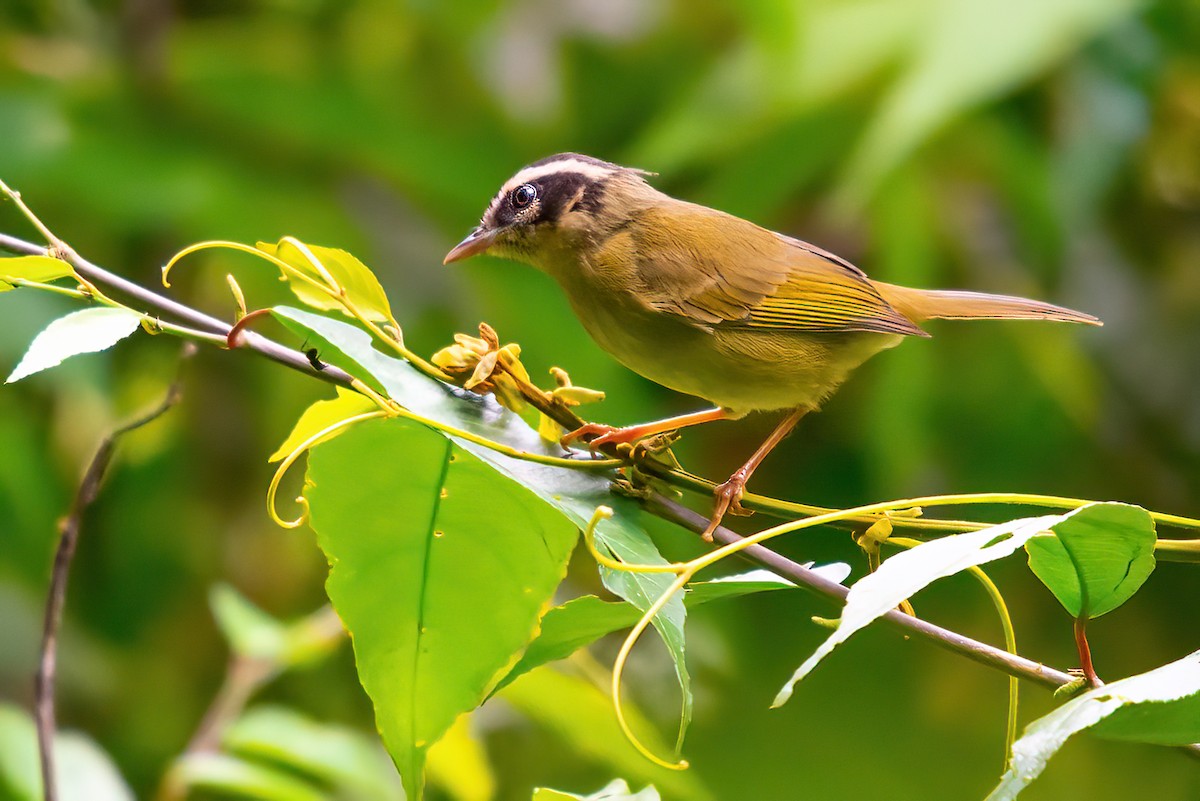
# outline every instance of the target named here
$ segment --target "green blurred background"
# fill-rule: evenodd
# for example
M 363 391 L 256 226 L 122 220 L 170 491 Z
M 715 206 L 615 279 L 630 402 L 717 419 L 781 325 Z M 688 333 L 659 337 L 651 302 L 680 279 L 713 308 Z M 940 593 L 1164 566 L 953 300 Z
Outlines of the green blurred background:
M 91 260 L 151 286 L 172 252 L 199 239 L 273 240 L 284 234 L 353 251 L 379 274 L 412 348 L 427 354 L 486 319 L 540 377 L 554 364 L 609 398 L 588 412 L 607 423 L 628 423 L 701 406 L 628 373 L 591 343 L 551 281 L 529 269 L 485 258 L 443 268 L 440 256 L 472 226 L 498 185 L 526 161 L 570 149 L 660 172 L 658 187 L 824 245 L 886 281 L 1029 294 L 1099 314 L 1103 330 L 1030 324 L 932 323 L 933 337 L 881 355 L 775 453 L 751 484 L 757 491 L 835 507 L 930 492 L 1023 491 L 1123 500 L 1181 514 L 1200 515 L 1200 6 L 1193 2 L 1130 3 L 1119 0 L 755 0 L 541 0 L 402 3 L 392 0 L 7 0 L 0 9 L 0 172 L 63 238 Z M 226 580 L 275 615 L 298 616 L 321 604 L 324 563 L 309 533 L 274 529 L 262 508 L 270 454 L 304 406 L 330 393 L 316 383 L 249 357 L 206 349 L 187 367 L 184 405 L 127 441 L 102 497 L 87 518 L 68 603 L 61 667 L 61 722 L 94 735 L 143 798 L 186 742 L 221 678 L 227 653 L 205 603 L 209 586 Z M 718 800 L 982 798 L 1001 769 L 1005 677 L 886 632 L 869 631 L 837 653 L 780 712 L 765 709 L 778 686 L 823 634 L 807 618 L 832 611 L 805 597 L 775 593 L 699 610 L 688 624 L 698 689 L 696 721 L 685 750 L 698 781 Z M 27 705 L 56 524 L 101 433 L 157 396 L 175 371 L 176 342 L 144 336 L 0 391 L 0 697 Z M 1196 569 L 1164 563 L 1132 602 L 1094 625 L 1091 641 L 1101 675 L 1113 678 L 1159 665 L 1196 649 Z M 1200 798 L 1200 770 L 1175 751 L 1086 740 L 1072 743 L 1027 794 L 1030 799 Z M 528 798 L 534 784 L 593 790 L 620 771 L 581 742 L 490 704 L 477 718 L 504 801 Z M 1069 619 L 1016 558 L 992 571 L 1009 597 L 1023 654 L 1065 669 L 1075 664 Z M 315 717 L 370 730 L 370 711 L 345 647 L 329 662 L 282 678 L 265 695 Z M 213 255 L 178 270 L 174 293 L 218 315 L 233 314 L 222 274 L 234 269 L 253 307 L 288 300 L 282 285 L 253 261 Z M 689 432 L 677 450 L 689 468 L 720 479 L 742 460 L 773 421 L 754 419 Z M 1001 638 L 986 597 L 968 580 L 947 580 L 917 600 L 921 615 L 995 643 Z M 0 295 L 0 371 L 10 371 L 37 330 L 72 302 L 22 291 Z M 647 644 L 631 692 L 665 731 L 673 724 L 669 661 Z M 863 561 L 845 532 L 818 530 L 779 546 L 797 559 Z M 0 231 L 34 237 L 28 225 L 4 203 Z M 1048 693 L 1026 689 L 1025 720 L 1050 708 Z M 577 560 L 573 586 L 593 589 L 592 569 Z

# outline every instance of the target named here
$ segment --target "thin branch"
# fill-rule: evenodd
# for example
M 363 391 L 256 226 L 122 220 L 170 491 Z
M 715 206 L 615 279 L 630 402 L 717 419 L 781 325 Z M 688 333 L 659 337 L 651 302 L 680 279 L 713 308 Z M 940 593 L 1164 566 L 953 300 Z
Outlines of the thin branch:
M 164 414 L 181 400 L 181 385 L 178 376 L 170 386 L 159 404 L 148 412 L 118 427 L 103 438 L 82 479 L 67 515 L 59 524 L 60 539 L 54 561 L 45 610 L 39 667 L 35 679 L 36 718 L 44 801 L 57 801 L 54 748 L 54 737 L 56 729 L 55 688 L 57 645 L 71 564 L 78 542 L 83 514 L 96 498 L 114 454 L 117 442 L 124 435 L 146 425 Z M 195 344 L 185 343 L 181 359 L 186 360 L 195 350 Z
M 1015 655 L 894 609 L 880 619 L 907 635 L 915 635 L 940 647 L 984 665 L 1054 690 L 1074 679 L 1069 674 Z M 811 593 L 842 606 L 849 591 L 846 587 L 825 577 L 761 545 L 753 545 L 740 552 L 748 558 Z M 653 494 L 646 503 L 655 514 L 696 533 L 702 532 L 708 523 L 707 518 L 661 495 Z M 724 527 L 718 527 L 713 538 L 724 545 L 742 541 L 743 537 Z

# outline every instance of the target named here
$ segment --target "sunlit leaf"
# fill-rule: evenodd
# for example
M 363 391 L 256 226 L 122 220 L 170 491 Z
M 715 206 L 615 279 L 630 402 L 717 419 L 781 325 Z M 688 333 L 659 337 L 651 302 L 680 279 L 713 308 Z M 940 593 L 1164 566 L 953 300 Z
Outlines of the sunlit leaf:
M 21 257 L 0 258 L 0 293 L 15 288 L 10 279 L 21 279 L 43 283 L 47 283 L 73 274 L 72 268 L 63 260 L 46 256 L 19 256 Z
M 1108 504 L 1091 504 L 1065 514 L 1021 519 L 976 531 L 942 537 L 901 552 L 884 561 L 878 570 L 863 577 L 850 588 L 837 628 L 795 672 L 775 698 L 772 706 L 780 706 L 789 699 L 795 686 L 830 653 L 853 634 L 888 612 L 935 580 L 1010 555 L 1043 530 L 1052 530 L 1074 518 L 1106 520 L 1109 514 Z
M 142 317 L 137 313 L 121 308 L 90 308 L 70 313 L 54 321 L 36 336 L 25 355 L 5 382 L 12 383 L 40 371 L 56 366 L 69 357 L 80 354 L 103 351 L 132 334 L 139 327 Z
M 1148 512 L 1137 506 L 1109 503 L 1086 516 L 1077 516 L 1055 527 L 1053 534 L 1036 536 L 1025 544 L 1031 570 L 1051 591 L 1072 617 L 1098 617 L 1120 606 L 1139 589 L 1154 569 L 1155 525 Z
M 472 733 L 470 724 L 472 719 L 470 715 L 461 715 L 443 738 L 432 747 L 428 754 L 427 766 L 429 782 L 455 801 L 491 801 L 496 792 L 496 782 L 482 741 Z
M 343 250 L 301 243 L 294 239 L 284 238 L 276 244 L 259 242 L 255 245 L 259 250 L 277 257 L 321 284 L 328 285 L 328 280 L 309 258 L 310 253 L 345 293 L 345 299 L 354 305 L 368 319 L 375 322 L 389 322 L 392 316 L 387 296 L 375 275 L 357 258 Z M 302 302 L 317 309 L 332 311 L 343 311 L 343 305 L 338 299 L 304 281 L 292 278 L 288 285 Z
M 479 396 L 462 389 L 431 380 L 404 361 L 384 355 L 374 348 L 369 335 L 353 325 L 298 309 L 279 307 L 272 309 L 277 318 L 304 337 L 324 344 L 323 357 L 359 374 L 369 375 L 387 394 L 407 408 L 430 419 L 462 429 L 525 452 L 561 456 L 564 451 L 547 442 L 519 416 L 499 406 L 492 398 Z M 512 458 L 464 440 L 454 439 L 457 444 L 497 470 L 528 488 L 579 528 L 586 526 L 597 506 L 608 505 L 616 511 L 613 518 L 601 521 L 596 530 L 596 545 L 628 563 L 666 564 L 640 522 L 646 514 L 634 500 L 610 493 L 610 476 L 536 464 Z M 684 622 L 686 614 L 682 599 L 676 596 L 653 621 L 670 653 L 682 688 L 684 721 L 690 718 L 691 695 L 684 650 Z M 671 575 L 600 570 L 605 587 L 644 611 L 671 585 Z
M 988 801 L 1011 801 L 1043 771 L 1048 761 L 1072 735 L 1088 729 L 1107 738 L 1170 745 L 1184 745 L 1200 741 L 1200 650 L 1184 658 L 1148 672 L 1113 682 L 1086 692 L 1029 725 L 1022 737 L 1013 745 L 1011 765 L 998 786 L 988 797 Z
M 539 613 L 564 574 L 566 561 L 578 535 L 575 526 L 529 491 L 436 432 L 404 419 L 367 422 L 316 448 L 309 457 L 307 497 L 318 542 L 331 564 L 326 591 L 352 637 L 360 679 L 375 707 L 377 725 L 403 779 L 410 799 L 420 798 L 426 753 L 461 713 L 476 707 L 535 635 Z
M 613 716 L 611 697 L 588 679 L 544 667 L 526 674 L 496 695 L 531 720 L 549 730 L 589 761 L 604 767 L 609 775 L 624 775 L 637 782 L 652 782 L 672 797 L 694 801 L 706 801 L 711 795 L 693 771 L 682 772 L 665 769 L 646 760 L 626 739 Z M 622 704 L 629 722 L 648 747 L 658 753 L 666 753 L 670 748 L 639 708 L 627 700 Z
M 283 459 L 310 438 L 336 423 L 358 414 L 377 408 L 375 403 L 360 393 L 337 386 L 337 398 L 315 402 L 303 412 L 286 439 L 267 461 L 273 462 Z
M 300 775 L 310 777 L 338 791 L 338 797 L 368 801 L 404 801 L 404 794 L 396 771 L 374 735 L 331 724 L 317 722 L 294 710 L 276 706 L 261 706 L 250 709 L 231 725 L 222 738 L 222 746 L 231 754 L 249 761 L 285 767 Z

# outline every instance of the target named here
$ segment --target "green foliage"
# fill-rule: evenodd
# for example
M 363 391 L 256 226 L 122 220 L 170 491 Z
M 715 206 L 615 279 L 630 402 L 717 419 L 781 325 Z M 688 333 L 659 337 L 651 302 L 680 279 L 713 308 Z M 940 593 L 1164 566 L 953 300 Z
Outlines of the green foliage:
M 53 229 L 88 258 L 149 285 L 180 244 L 223 236 L 250 242 L 289 234 L 346 248 L 374 267 L 415 351 L 426 354 L 483 318 L 518 343 L 534 377 L 556 363 L 609 397 L 588 416 L 622 424 L 689 410 L 691 403 L 646 384 L 593 346 L 545 277 L 489 259 L 448 270 L 439 261 L 517 165 L 569 148 L 659 171 L 658 186 L 832 248 L 886 281 L 1034 294 L 1099 313 L 1109 326 L 1085 337 L 1043 327 L 935 325 L 935 339 L 882 355 L 762 467 L 753 490 L 828 505 L 929 492 L 1000 486 L 1131 500 L 1195 516 L 1200 474 L 1194 410 L 1198 373 L 1195 211 L 1200 205 L 1199 32 L 1191 2 L 849 2 L 555 4 L 554 14 L 527 3 L 399 4 L 386 0 L 284 4 L 180 3 L 164 15 L 116 13 L 116 5 L 33 1 L 0 7 L 0 176 L 16 184 Z M 213 582 L 230 580 L 268 608 L 296 616 L 321 604 L 322 561 L 307 538 L 276 533 L 262 511 L 263 459 L 324 388 L 240 356 L 208 353 L 190 363 L 181 413 L 124 445 L 100 503 L 87 520 L 67 606 L 60 670 L 62 720 L 90 730 L 146 799 L 197 723 L 224 668 L 202 602 Z M 994 767 L 996 676 L 969 668 L 951 671 L 939 652 L 867 635 L 793 712 L 763 713 L 760 683 L 791 672 L 817 609 L 799 594 L 769 593 L 709 611 L 688 643 L 698 700 L 687 776 L 721 798 L 794 799 L 797 780 L 780 772 L 780 753 L 813 755 L 872 730 L 877 740 L 920 745 L 873 749 L 865 770 L 845 771 L 844 760 L 804 759 L 803 789 L 811 797 L 969 799 Z M 96 439 L 118 418 L 156 396 L 174 366 L 163 338 L 139 337 L 0 394 L 0 695 L 26 698 L 54 532 Z M 590 732 L 483 711 L 477 733 L 490 749 L 498 799 L 526 799 L 535 785 L 594 789 L 615 775 L 651 781 L 577 746 Z M 1081 738 L 1026 794 L 1030 798 L 1194 797 L 1195 767 L 1166 750 L 1126 749 L 1119 760 Z M 1196 649 L 1185 610 L 1196 589 L 1190 569 L 1159 569 L 1095 642 L 1106 671 L 1127 676 Z M 313 664 L 278 690 L 289 702 L 366 734 L 373 725 L 347 657 Z M 1010 598 L 1023 643 L 1038 643 L 1037 657 L 1066 668 L 1071 648 L 1045 594 L 1009 560 L 989 570 Z M 59 296 L 0 291 L 0 361 L 11 369 L 46 322 L 78 308 Z M 675 449 L 691 471 L 718 479 L 743 460 L 765 421 L 748 420 L 687 434 Z M 172 290 L 177 298 L 231 320 L 224 259 L 206 253 Z M 973 626 L 986 602 L 969 583 L 944 582 L 928 595 L 920 614 Z M 827 529 L 779 543 L 798 559 L 859 560 L 849 537 Z M 268 270 L 237 272 L 252 308 L 284 302 L 288 292 Z M 659 657 L 649 648 L 628 687 L 635 697 L 659 701 Z M 564 593 L 599 593 L 592 564 L 576 559 Z M 609 708 L 596 697 L 592 721 L 619 747 Z M 670 710 L 653 703 L 637 732 L 660 729 Z M 7 202 L 1 232 L 33 237 Z M 663 552 L 689 551 L 693 544 L 663 526 Z M 306 345 L 337 361 L 337 349 L 314 336 Z M 697 797 L 654 778 L 668 799 Z
M 1023 519 L 976 531 L 942 537 L 897 554 L 883 562 L 879 569 L 861 579 L 852 586 L 836 629 L 796 671 L 777 695 L 771 706 L 780 706 L 790 698 L 796 684 L 806 676 L 829 654 L 849 637 L 938 579 L 1011 555 L 1043 531 L 1058 532 L 1062 527 L 1075 533 L 1089 529 L 1118 532 L 1131 523 L 1129 510 L 1137 508 L 1122 504 L 1096 503 L 1065 514 Z M 1136 531 L 1143 531 L 1150 520 L 1143 509 L 1141 515 L 1132 521 Z
M 328 311 L 342 311 L 345 300 L 351 303 L 368 319 L 377 322 L 388 322 L 393 320 L 388 299 L 376 276 L 359 260 L 344 250 L 306 244 L 292 238 L 284 238 L 277 244 L 258 242 L 257 249 L 286 263 L 308 280 L 290 280 L 289 286 L 299 299 L 311 307 Z M 313 282 L 332 290 L 334 294 L 313 286 Z
M 1154 546 L 1156 539 L 1154 522 L 1143 508 L 1118 504 L 1105 504 L 1105 516 L 1077 514 L 1055 527 L 1053 533 L 1034 537 L 1025 544 L 1031 569 L 1051 591 L 1073 618 L 1094 618 L 1106 614 L 1124 603 L 1142 586 L 1155 567 Z
M 48 283 L 72 274 L 71 268 L 63 260 L 45 256 L 26 256 L 22 257 L 0 258 L 0 292 L 8 291 L 15 288 L 12 281 L 21 280 Z
M 1041 773 L 1047 762 L 1072 735 L 1087 730 L 1106 738 L 1166 745 L 1186 745 L 1200 741 L 1200 650 L 1184 658 L 1143 674 L 1129 677 L 1092 690 L 1073 699 L 1031 724 L 1013 747 L 1012 764 L 987 801 L 1011 801 Z
M 331 566 L 326 590 L 352 637 L 360 678 L 375 706 L 378 727 L 412 798 L 421 797 L 425 754 L 460 714 L 478 705 L 513 659 L 534 635 L 540 610 L 561 580 L 577 531 L 554 508 L 439 434 L 403 419 L 367 423 L 316 449 L 310 460 L 306 495 L 311 511 L 311 523 Z M 382 466 L 401 466 L 400 474 Z
M 5 383 L 13 383 L 25 377 L 58 365 L 64 360 L 74 355 L 103 351 L 135 332 L 141 324 L 141 315 L 122 308 L 90 308 L 70 313 L 52 322 L 34 339 L 25 355 L 10 374 Z

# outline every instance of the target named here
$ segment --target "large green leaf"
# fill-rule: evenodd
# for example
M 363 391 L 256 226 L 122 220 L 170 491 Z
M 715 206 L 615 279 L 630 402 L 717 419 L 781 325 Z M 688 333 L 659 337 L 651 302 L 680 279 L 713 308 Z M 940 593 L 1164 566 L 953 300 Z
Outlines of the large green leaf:
M 1029 725 L 1021 738 L 1013 745 L 1011 764 L 998 786 L 988 797 L 988 801 L 1010 801 L 1042 772 L 1047 762 L 1073 734 L 1089 729 L 1107 738 L 1167 745 L 1184 745 L 1200 741 L 1200 650 L 1177 661 L 1153 670 L 1090 690 Z
M 323 343 L 321 357 L 360 375 L 369 375 L 394 399 L 417 414 L 529 453 L 564 456 L 562 450 L 547 443 L 517 415 L 499 406 L 494 400 L 429 379 L 403 360 L 384 355 L 373 347 L 370 335 L 353 325 L 298 309 L 277 306 L 273 313 L 310 343 Z M 645 512 L 633 500 L 610 493 L 610 476 L 537 464 L 510 457 L 458 438 L 455 442 L 498 471 L 526 487 L 580 528 L 586 525 L 597 506 L 606 505 L 615 510 L 613 518 L 601 521 L 595 531 L 598 546 L 628 563 L 665 564 L 640 522 Z M 673 598 L 653 622 L 670 652 L 682 690 L 684 725 L 690 718 L 691 703 L 690 680 L 686 669 L 684 629 L 685 609 L 681 598 Z M 670 586 L 672 575 L 600 570 L 604 586 L 639 609 L 646 610 Z
M 897 554 L 883 562 L 879 569 L 865 576 L 851 587 L 836 629 L 795 672 L 778 694 L 772 706 L 780 706 L 790 698 L 796 684 L 817 666 L 832 651 L 851 636 L 935 580 L 1010 555 L 1042 531 L 1054 530 L 1074 519 L 1077 526 L 1083 521 L 1107 520 L 1112 513 L 1108 507 L 1120 504 L 1090 504 L 1068 513 L 1020 519 L 976 531 L 942 537 Z
M 369 421 L 316 448 L 310 456 L 306 496 L 311 508 L 311 524 L 331 565 L 326 591 L 352 637 L 360 680 L 374 704 L 378 729 L 403 778 L 410 800 L 420 798 L 425 753 L 461 713 L 478 705 L 534 636 L 540 611 L 561 579 L 577 535 L 576 527 L 532 493 L 438 433 L 408 420 Z
M 1155 525 L 1149 513 L 1140 507 L 1110 502 L 1087 516 L 1076 516 L 1055 527 L 1054 532 L 1035 537 L 1025 544 L 1031 569 L 1073 617 L 1098 617 L 1120 606 L 1138 590 L 1154 569 Z
M 141 315 L 123 308 L 103 308 L 85 309 L 68 314 L 52 322 L 36 336 L 23 358 L 4 383 L 12 383 L 30 375 L 55 366 L 71 356 L 105 350 L 136 331 L 142 319 Z

